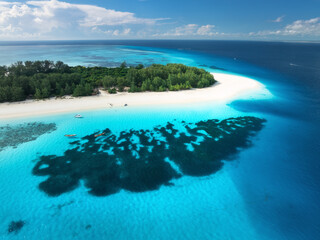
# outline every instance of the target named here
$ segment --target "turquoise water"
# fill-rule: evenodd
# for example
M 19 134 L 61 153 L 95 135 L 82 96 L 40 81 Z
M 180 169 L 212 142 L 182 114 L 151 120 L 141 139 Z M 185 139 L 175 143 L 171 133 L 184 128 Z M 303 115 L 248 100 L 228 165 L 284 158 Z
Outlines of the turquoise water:
M 244 62 L 237 63 L 233 58 L 225 58 L 198 53 L 160 48 L 105 45 L 64 46 L 59 45 L 39 46 L 0 46 L 2 65 L 19 59 L 28 60 L 43 59 L 62 60 L 70 64 L 101 65 L 116 65 L 126 59 L 127 64 L 180 62 L 195 66 L 204 65 L 213 72 L 233 72 L 258 79 L 271 91 L 272 97 L 260 100 L 260 95 L 243 95 L 240 101 L 225 103 L 210 103 L 148 107 L 131 107 L 79 112 L 84 118 L 75 120 L 74 113 L 1 121 L 0 126 L 8 126 L 10 131 L 24 133 L 18 141 L 5 142 L 0 138 L 0 172 L 0 239 L 315 239 L 319 231 L 315 220 L 319 214 L 317 180 L 311 172 L 308 159 L 315 159 L 315 148 L 317 124 L 307 119 L 307 115 L 301 117 L 294 114 L 302 105 L 290 99 L 295 89 L 281 80 L 283 76 Z M 23 227 L 12 232 L 7 232 L 11 221 L 23 221 Z M 94 179 L 96 175 L 110 176 L 110 169 L 116 174 L 106 180 L 102 178 Z M 32 132 L 26 123 L 38 123 L 37 131 Z M 141 143 L 149 133 L 154 135 L 150 142 Z M 107 191 L 100 186 L 111 182 L 113 187 Z M 40 185 L 52 176 L 53 185 Z M 102 132 L 107 134 L 96 139 L 93 135 Z M 64 134 L 77 134 L 76 138 L 66 138 Z M 241 117 L 253 117 L 251 123 Z M 157 162 L 150 166 L 142 161 Z M 148 146 L 148 151 L 144 152 L 144 146 Z M 230 118 L 237 119 L 236 125 Z M 228 118 L 230 123 L 222 124 Z M 295 103 L 295 111 L 290 110 Z M 68 169 L 69 160 L 72 167 Z
M 243 201 L 237 190 L 228 170 L 234 163 L 230 163 L 215 174 L 201 177 L 184 177 L 171 181 L 175 186 L 161 186 L 158 190 L 135 193 L 121 189 L 118 193 L 102 197 L 91 196 L 83 181 L 74 191 L 68 192 L 56 197 L 49 197 L 37 188 L 40 182 L 44 181 L 47 177 L 39 177 L 31 174 L 36 158 L 42 155 L 55 155 L 62 156 L 65 150 L 70 148 L 70 142 L 107 127 L 116 135 L 124 130 L 135 129 L 150 129 L 159 125 L 164 126 L 168 121 L 177 123 L 179 129 L 179 122 L 185 120 L 191 123 L 209 119 L 222 119 L 243 116 L 238 112 L 233 110 L 226 106 L 218 106 L 214 108 L 199 105 L 192 108 L 174 107 L 167 109 L 156 109 L 134 108 L 108 110 L 91 112 L 81 112 L 85 117 L 81 119 L 74 119 L 72 114 L 35 118 L 17 122 L 30 122 L 55 123 L 57 130 L 51 133 L 40 136 L 37 140 L 21 144 L 16 149 L 8 148 L 1 152 L 1 169 L 0 182 L 7 183 L 1 187 L 1 197 L 6 203 L 0 214 L 2 221 L 2 238 L 19 239 L 30 236 L 35 239 L 40 239 L 45 235 L 53 239 L 61 238 L 66 239 L 96 239 L 98 235 L 104 237 L 100 239 L 125 239 L 130 238 L 141 239 L 150 238 L 150 232 L 154 233 L 154 239 L 166 239 L 169 233 L 177 239 L 211 238 L 215 237 L 228 238 L 235 234 L 247 239 L 256 239 L 257 235 L 253 229 L 248 218 Z M 7 235 L 8 223 L 14 219 L 22 219 L 26 223 L 19 233 Z M 77 133 L 78 138 L 71 140 L 63 136 L 67 133 Z M 220 227 L 219 233 L 212 230 Z M 13 126 L 17 123 L 7 122 Z M 230 216 L 233 220 L 231 225 Z

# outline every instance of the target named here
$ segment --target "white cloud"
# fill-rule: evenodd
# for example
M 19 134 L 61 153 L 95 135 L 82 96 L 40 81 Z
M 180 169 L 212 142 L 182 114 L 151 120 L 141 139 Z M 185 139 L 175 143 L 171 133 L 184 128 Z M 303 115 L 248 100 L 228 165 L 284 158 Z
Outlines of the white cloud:
M 198 25 L 196 24 L 190 24 L 180 27 L 175 28 L 175 29 L 171 34 L 175 35 L 176 36 L 193 35 L 195 34 L 198 28 Z M 170 32 L 168 34 L 170 35 Z
M 286 26 L 281 32 L 284 35 L 320 35 L 320 17 L 316 17 L 318 18 L 314 18 L 307 20 L 298 20 Z
M 27 1 L 26 3 L 18 2 L 8 2 L 0 1 L 0 39 L 16 38 L 18 36 L 41 36 L 44 38 L 54 38 L 58 35 L 63 36 L 71 36 L 75 33 L 74 38 L 80 37 L 84 34 L 89 34 L 91 29 L 101 29 L 100 33 L 111 31 L 114 36 L 127 35 L 132 32 L 128 25 L 154 25 L 157 21 L 165 19 L 152 19 L 136 17 L 134 13 L 117 11 L 92 5 L 74 4 L 56 0 L 44 1 Z M 124 29 L 117 29 L 120 27 Z
M 271 31 L 269 30 L 262 31 L 256 32 L 252 32 L 248 35 L 250 36 L 260 36 L 264 37 L 273 36 L 286 36 L 309 37 L 313 37 L 320 36 L 320 17 L 316 17 L 318 18 L 314 18 L 307 20 L 297 20 L 281 29 Z
M 109 30 L 103 31 L 97 27 L 93 27 L 91 30 L 93 31 L 91 32 L 97 33 L 104 34 L 102 35 L 109 36 L 116 36 L 120 37 L 123 36 L 121 37 L 128 36 L 131 32 L 131 28 L 119 29 Z
M 291 23 L 282 28 L 249 33 L 224 33 L 216 30 L 215 26 L 210 24 L 206 25 L 190 24 L 179 26 L 177 22 L 167 21 L 165 25 L 161 20 L 167 20 L 163 18 L 154 19 L 137 17 L 134 13 L 118 11 L 88 4 L 74 4 L 63 1 L 55 0 L 38 0 L 23 2 L 8 2 L 0 0 L 0 40 L 10 40 L 69 39 L 104 39 L 108 37 L 113 38 L 157 38 L 212 39 L 213 37 L 223 39 L 246 39 L 250 37 L 257 38 L 276 38 L 280 39 L 297 38 L 319 38 L 320 34 L 320 17 L 304 20 L 298 20 Z M 284 16 L 280 16 L 272 21 L 278 23 L 283 21 Z
M 183 26 L 177 27 L 171 30 L 164 33 L 161 33 L 155 34 L 152 36 L 159 37 L 208 37 L 216 35 L 220 34 L 219 33 L 213 31 L 215 26 L 213 25 L 204 25 L 200 26 L 196 24 L 188 24 Z
M 128 29 L 124 29 L 123 34 L 126 35 L 130 34 L 131 30 L 130 28 L 126 28 Z
M 286 16 L 281 16 L 271 21 L 272 22 L 278 23 L 283 21 L 283 18 Z
M 133 13 L 127 12 L 123 12 L 112 10 L 90 5 L 74 5 L 74 7 L 80 10 L 87 15 L 85 17 L 82 21 L 81 19 L 80 25 L 89 27 L 94 26 L 99 26 L 103 25 L 112 26 L 126 24 L 153 24 L 158 20 L 162 20 L 160 19 L 153 19 L 137 18 Z
M 200 27 L 199 27 L 197 31 L 197 34 L 200 35 L 204 35 L 211 36 L 215 34 L 213 31 L 212 33 L 212 31 L 215 26 L 213 25 L 205 25 Z
M 115 30 L 115 32 L 114 30 L 112 34 L 115 36 L 119 36 L 120 32 L 119 30 Z

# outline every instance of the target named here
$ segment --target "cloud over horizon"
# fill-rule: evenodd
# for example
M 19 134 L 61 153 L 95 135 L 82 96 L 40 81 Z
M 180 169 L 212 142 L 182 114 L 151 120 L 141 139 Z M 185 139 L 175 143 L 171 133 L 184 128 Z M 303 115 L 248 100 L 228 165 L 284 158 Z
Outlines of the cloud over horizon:
M 276 30 L 268 30 L 256 32 L 252 32 L 248 35 L 255 36 L 294 36 L 298 37 L 305 36 L 320 36 L 320 17 L 310 19 L 306 20 L 297 20 L 292 23 L 285 26 L 284 28 Z
M 92 5 L 82 4 L 73 4 L 56 0 L 48 1 L 27 1 L 26 3 L 18 2 L 0 2 L 0 37 L 5 38 L 10 38 L 21 37 L 19 38 L 41 37 L 46 38 L 61 34 L 73 35 L 79 37 L 85 35 L 101 33 L 108 35 L 118 36 L 122 33 L 127 36 L 130 32 L 128 26 L 131 25 L 153 25 L 158 21 L 166 19 L 152 19 L 136 17 L 134 13 L 118 11 Z
M 50 40 L 103 39 L 271 39 L 301 39 L 305 38 L 312 39 L 317 39 L 320 34 L 320 17 L 311 18 L 306 20 L 297 20 L 281 28 L 275 28 L 280 25 L 274 23 L 284 23 L 284 15 L 272 20 L 263 20 L 272 25 L 261 26 L 261 30 L 255 30 L 251 32 L 238 32 L 238 25 L 233 25 L 229 31 L 220 23 L 218 27 L 212 23 L 211 17 L 208 17 L 208 22 L 201 22 L 201 24 L 191 19 L 189 25 L 185 19 L 178 20 L 177 18 L 146 18 L 138 16 L 132 12 L 115 10 L 90 4 L 75 4 L 57 0 L 33 0 L 35 1 L 17 2 L 12 2 L 0 1 L 0 40 Z M 274 30 L 268 30 L 269 27 Z
M 189 24 L 181 26 L 180 26 L 163 33 L 158 33 L 153 35 L 153 36 L 158 37 L 194 37 L 194 36 L 198 37 L 200 36 L 205 37 L 209 37 L 221 34 L 215 31 L 214 30 L 215 26 L 213 25 L 204 25 L 200 26 L 197 24 Z

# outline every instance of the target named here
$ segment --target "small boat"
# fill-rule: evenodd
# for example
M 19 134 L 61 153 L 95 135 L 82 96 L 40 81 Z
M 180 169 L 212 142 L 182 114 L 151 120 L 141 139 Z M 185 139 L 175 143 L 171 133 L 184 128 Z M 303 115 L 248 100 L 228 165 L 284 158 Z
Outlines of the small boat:
M 94 137 L 98 137 L 104 135 L 105 133 L 103 131 L 103 133 L 95 135 L 94 136 Z
M 64 136 L 69 137 L 75 137 L 77 135 L 75 134 L 67 134 Z
M 83 117 L 79 114 L 78 114 L 73 117 L 77 118 L 81 118 Z

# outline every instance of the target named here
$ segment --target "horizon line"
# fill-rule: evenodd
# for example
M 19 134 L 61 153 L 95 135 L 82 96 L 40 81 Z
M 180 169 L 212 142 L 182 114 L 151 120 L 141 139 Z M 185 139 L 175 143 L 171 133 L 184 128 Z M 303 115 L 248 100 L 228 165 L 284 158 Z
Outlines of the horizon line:
M 263 39 L 265 40 L 253 39 L 255 40 L 249 39 L 66 39 L 60 40 L 49 39 L 45 40 L 0 40 L 0 43 L 13 43 L 38 42 L 67 42 L 76 41 L 80 42 L 91 41 L 214 41 L 219 42 L 217 41 L 242 42 L 265 42 L 294 43 L 316 43 L 316 44 L 320 43 L 320 41 L 318 40 L 269 40 Z

